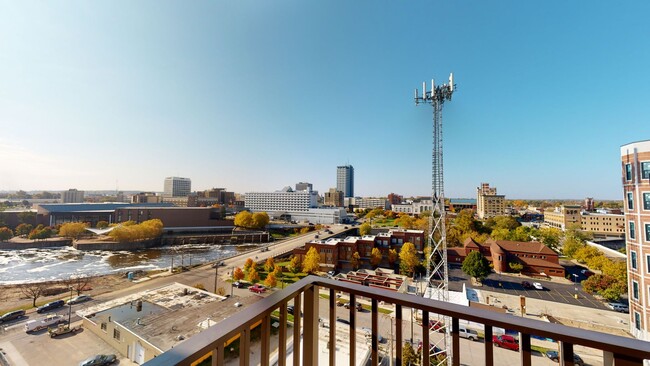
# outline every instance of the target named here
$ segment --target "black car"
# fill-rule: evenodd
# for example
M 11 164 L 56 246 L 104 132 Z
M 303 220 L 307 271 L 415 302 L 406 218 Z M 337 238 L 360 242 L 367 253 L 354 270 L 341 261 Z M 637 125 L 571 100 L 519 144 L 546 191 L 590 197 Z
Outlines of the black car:
M 288 307 L 287 305 L 287 310 L 288 314 L 289 314 L 293 315 L 294 313 L 294 306 L 290 305 Z
M 46 304 L 42 306 L 37 309 L 37 313 L 40 313 L 59 308 L 65 305 L 65 302 L 62 300 L 57 300 Z
M 112 354 L 108 355 L 96 355 L 85 360 L 80 363 L 79 366 L 100 366 L 109 365 L 115 362 L 117 358 L 115 354 Z
M 3 314 L 5 315 L 0 316 L 0 323 L 2 323 L 17 319 L 22 317 L 26 315 L 24 310 L 17 310 L 15 311 L 10 312 Z

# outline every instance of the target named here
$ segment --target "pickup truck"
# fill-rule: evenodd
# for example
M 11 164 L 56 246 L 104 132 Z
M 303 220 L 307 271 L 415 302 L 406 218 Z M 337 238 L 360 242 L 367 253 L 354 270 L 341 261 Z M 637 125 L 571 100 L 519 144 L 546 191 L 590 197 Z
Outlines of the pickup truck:
M 35 332 L 49 327 L 56 324 L 63 323 L 66 321 L 64 317 L 57 314 L 53 314 L 40 319 L 32 320 L 27 321 L 25 325 L 25 332 L 29 333 L 30 332 Z
M 69 333 L 76 333 L 76 332 L 81 330 L 82 326 L 81 325 L 74 327 L 69 326 L 71 325 L 64 324 L 60 324 L 55 328 L 48 328 L 48 331 L 51 338 L 55 338 L 57 336 Z
M 257 293 L 262 293 L 266 291 L 266 289 L 265 287 L 258 284 L 256 284 L 250 287 L 249 286 L 249 291 Z

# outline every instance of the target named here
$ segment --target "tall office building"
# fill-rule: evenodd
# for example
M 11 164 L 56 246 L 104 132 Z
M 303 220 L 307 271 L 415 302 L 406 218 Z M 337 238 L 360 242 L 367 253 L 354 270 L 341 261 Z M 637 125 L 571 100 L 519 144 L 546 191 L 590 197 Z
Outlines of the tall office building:
M 481 183 L 481 187 L 477 187 L 477 214 L 480 219 L 484 219 L 505 214 L 505 195 L 497 195 L 497 188 L 489 186 L 489 183 Z
M 84 195 L 85 195 L 84 191 L 79 191 L 76 189 L 70 189 L 67 191 L 63 191 L 61 194 L 61 202 L 64 203 L 83 203 L 84 201 Z
M 166 177 L 164 183 L 164 190 L 163 197 L 185 197 L 190 195 L 191 191 L 191 178 L 173 177 Z
M 354 168 L 350 165 L 343 166 L 337 166 L 337 183 L 336 190 L 343 192 L 344 197 L 354 197 Z
M 628 293 L 630 313 L 630 332 L 637 338 L 644 340 L 650 340 L 650 201 L 650 140 L 646 140 L 621 146 L 622 175 L 624 202 L 624 209 L 626 228 L 626 241 L 628 284 Z

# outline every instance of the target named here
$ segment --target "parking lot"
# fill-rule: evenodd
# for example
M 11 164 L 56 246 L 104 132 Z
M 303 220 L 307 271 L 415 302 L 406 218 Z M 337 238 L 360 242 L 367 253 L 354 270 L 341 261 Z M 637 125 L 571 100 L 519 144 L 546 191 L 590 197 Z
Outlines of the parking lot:
M 566 284 L 530 278 L 522 276 L 511 276 L 492 273 L 483 282 L 483 289 L 496 292 L 512 295 L 520 295 L 532 298 L 598 309 L 608 309 L 603 302 L 597 299 L 593 296 L 583 291 L 580 283 L 572 284 Z M 450 266 L 449 275 L 449 289 L 455 291 L 461 291 L 463 282 L 469 287 L 469 277 L 463 273 L 459 266 Z M 521 285 L 521 281 L 538 282 L 544 287 L 544 290 L 526 289 Z M 577 299 L 575 296 L 576 292 L 578 295 Z

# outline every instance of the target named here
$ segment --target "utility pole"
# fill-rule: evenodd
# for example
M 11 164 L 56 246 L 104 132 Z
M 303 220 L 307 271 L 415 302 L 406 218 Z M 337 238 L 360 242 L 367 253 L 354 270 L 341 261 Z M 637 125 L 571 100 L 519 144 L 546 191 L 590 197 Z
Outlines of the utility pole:
M 69 310 L 68 327 L 72 326 L 71 325 L 71 315 L 72 303 L 70 301 L 73 297 L 73 287 L 70 287 L 71 295 L 69 302 Z
M 446 217 L 444 193 L 443 148 L 442 119 L 442 109 L 445 101 L 451 101 L 452 95 L 456 87 L 451 73 L 449 77 L 449 83 L 436 86 L 432 78 L 429 92 L 425 81 L 422 85 L 422 95 L 416 88 L 414 100 L 416 105 L 423 103 L 431 105 L 433 109 L 433 137 L 432 160 L 432 208 L 429 220 L 428 253 L 426 260 L 427 287 L 423 296 L 441 301 L 449 302 L 446 231 Z M 446 350 L 446 359 L 437 364 L 451 363 L 453 357 L 451 345 L 451 319 L 445 315 L 443 328 L 445 335 L 442 339 L 443 344 L 441 348 Z M 423 349 L 429 346 L 424 344 Z
M 218 262 L 215 268 L 215 273 L 214 290 L 215 295 L 217 292 L 218 274 L 218 266 L 219 268 Z

